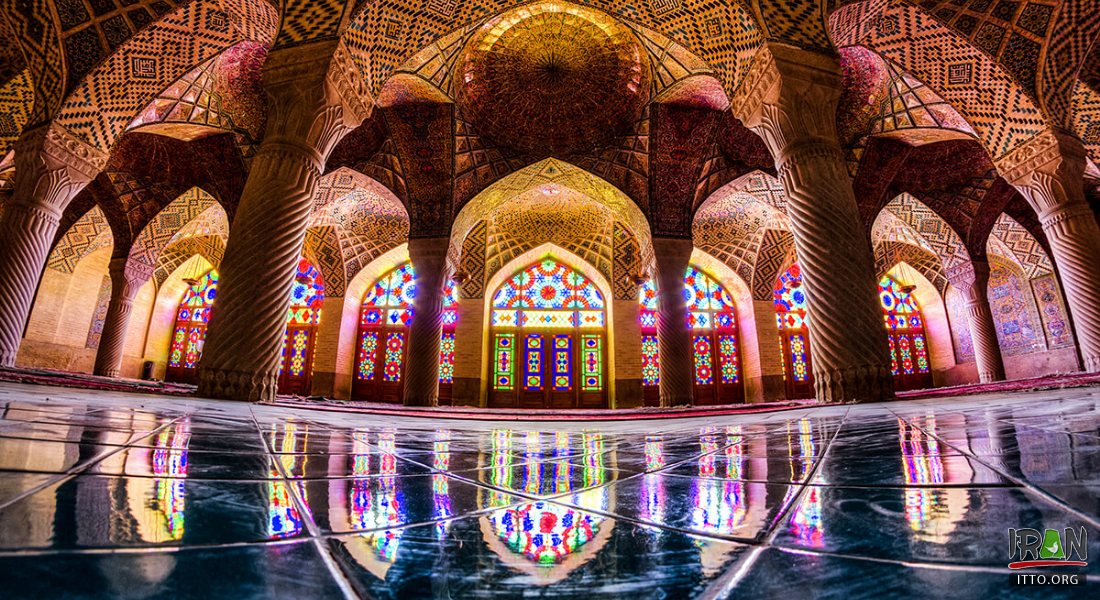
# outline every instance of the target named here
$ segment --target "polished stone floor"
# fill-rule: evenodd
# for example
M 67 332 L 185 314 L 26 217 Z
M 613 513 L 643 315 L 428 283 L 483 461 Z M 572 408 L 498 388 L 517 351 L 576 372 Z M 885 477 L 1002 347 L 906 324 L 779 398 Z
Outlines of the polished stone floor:
M 158 597 L 311 598 L 621 597 L 886 598 L 1100 597 L 1100 387 L 688 419 L 628 422 L 519 423 L 385 417 L 2 383 L 0 387 L 0 598 Z M 1007 529 L 1082 527 L 1089 531 L 1088 585 L 1074 588 L 1010 587 Z

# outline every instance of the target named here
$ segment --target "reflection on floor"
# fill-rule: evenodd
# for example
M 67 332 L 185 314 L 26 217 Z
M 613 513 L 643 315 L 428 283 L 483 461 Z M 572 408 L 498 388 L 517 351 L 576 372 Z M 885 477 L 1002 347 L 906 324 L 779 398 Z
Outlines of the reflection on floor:
M 2 383 L 0 392 L 0 596 L 11 597 L 398 597 L 573 596 L 651 598 L 718 597 L 999 597 L 1043 591 L 1043 598 L 1094 594 L 1100 569 L 1100 388 L 918 401 L 665 421 L 514 424 L 385 417 Z M 1035 590 L 1008 586 L 1007 527 L 1070 528 L 1090 529 L 1088 587 Z

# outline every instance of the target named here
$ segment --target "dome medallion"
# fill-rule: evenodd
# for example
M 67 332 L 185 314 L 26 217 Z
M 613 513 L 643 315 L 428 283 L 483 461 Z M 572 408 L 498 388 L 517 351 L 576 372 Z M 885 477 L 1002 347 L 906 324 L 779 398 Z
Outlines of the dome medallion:
M 530 153 L 564 155 L 595 148 L 628 131 L 649 98 L 650 74 L 648 59 L 638 38 L 626 26 L 605 13 L 562 3 L 546 3 L 514 9 L 491 20 L 472 36 L 459 62 L 458 101 L 463 115 L 483 135 L 504 146 Z

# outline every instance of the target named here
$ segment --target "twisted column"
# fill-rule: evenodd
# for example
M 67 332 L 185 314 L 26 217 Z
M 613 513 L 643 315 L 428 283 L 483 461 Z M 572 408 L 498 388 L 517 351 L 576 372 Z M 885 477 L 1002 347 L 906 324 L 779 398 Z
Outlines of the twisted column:
M 127 257 L 116 257 L 111 260 L 109 270 L 112 286 L 112 292 L 106 315 L 94 366 L 94 374 L 109 377 L 116 377 L 120 375 L 125 343 L 134 299 L 138 291 L 153 275 L 153 267 L 137 261 L 132 261 Z
M 654 237 L 653 244 L 657 273 L 657 333 L 660 375 L 660 406 L 667 407 L 693 404 L 694 377 L 693 346 L 691 331 L 688 327 L 688 303 L 683 294 L 685 273 L 689 265 L 694 243 L 689 239 Z
M 0 218 L 0 286 L 4 291 L 0 296 L 0 366 L 13 366 L 39 281 L 63 212 L 70 202 L 106 165 L 106 155 L 74 137 L 58 125 L 46 125 L 24 133 L 16 144 L 16 172 L 12 199 Z
M 346 66 L 340 64 L 335 42 L 323 42 L 274 51 L 265 65 L 264 81 L 270 104 L 265 137 L 253 160 L 220 268 L 219 296 L 212 313 L 200 368 L 199 395 L 246 401 L 270 401 L 276 396 L 279 361 L 295 269 L 302 249 L 316 183 L 332 146 L 365 116 L 363 106 L 347 95 Z
M 1100 371 L 1100 227 L 1084 196 L 1085 149 L 1079 140 L 1070 135 L 1058 132 L 1045 132 L 996 162 L 1002 176 L 1022 193 L 1036 212 L 1046 235 L 1068 304 L 1082 359 L 1087 371 Z
M 813 370 L 817 400 L 824 402 L 874 401 L 893 397 L 893 384 L 881 307 L 877 298 L 874 261 L 835 131 L 835 112 L 840 92 L 839 68 L 835 58 L 771 43 L 752 66 L 746 84 L 750 89 L 735 98 L 735 114 L 764 139 L 774 156 L 788 199 L 788 209 L 807 294 Z
M 968 319 L 968 324 L 975 353 L 975 360 L 980 382 L 989 383 L 1006 379 L 1005 369 L 990 305 L 988 301 L 988 283 L 990 275 L 990 267 L 987 261 L 974 260 L 966 268 L 955 274 L 950 274 L 951 283 L 962 293 L 965 300 Z
M 408 244 L 409 256 L 416 273 L 416 296 L 414 300 L 414 312 L 410 327 L 407 358 L 404 379 L 404 404 L 411 406 L 434 406 L 438 401 L 441 334 L 442 336 L 444 290 L 448 277 L 447 253 L 450 241 L 449 237 L 410 239 Z

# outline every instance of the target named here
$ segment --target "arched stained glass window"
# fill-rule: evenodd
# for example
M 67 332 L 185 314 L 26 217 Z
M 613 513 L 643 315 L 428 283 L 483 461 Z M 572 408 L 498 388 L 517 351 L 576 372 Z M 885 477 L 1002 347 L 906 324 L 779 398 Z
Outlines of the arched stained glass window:
M 310 391 L 315 340 L 325 296 L 323 279 L 319 271 L 303 258 L 299 261 L 292 289 L 282 352 L 280 358 L 279 393 L 308 395 Z
M 802 398 L 814 396 L 813 380 L 810 367 L 809 334 L 807 323 L 807 298 L 803 287 L 800 267 L 797 263 L 792 265 L 778 279 L 773 291 L 774 303 L 777 315 L 777 323 L 780 334 L 781 349 L 784 359 L 784 375 L 788 398 Z
M 504 282 L 492 297 L 491 325 L 492 329 L 491 363 L 493 374 L 490 405 L 505 407 L 540 407 L 557 408 L 606 406 L 605 358 L 606 334 L 606 315 L 604 298 L 593 282 L 577 270 L 549 256 L 522 270 Z
M 911 288 L 902 286 L 893 277 L 885 276 L 879 280 L 879 297 L 883 309 L 891 356 L 891 366 L 897 389 L 917 389 L 932 386 L 929 356 L 923 318 Z
M 383 275 L 368 289 L 361 308 L 353 393 L 354 399 L 388 402 L 401 402 L 403 397 L 403 381 L 410 324 L 415 312 L 416 272 L 411 262 L 406 262 Z M 441 339 L 440 362 L 440 401 L 449 401 L 454 371 L 455 326 L 457 322 L 457 290 L 454 281 L 448 281 L 444 291 L 443 333 Z
M 737 330 L 736 309 L 732 297 L 720 283 L 695 266 L 689 266 L 685 273 L 683 294 L 689 310 L 688 324 L 693 333 L 694 397 L 696 404 L 723 404 L 743 401 L 744 395 L 739 359 L 739 343 Z M 654 403 L 659 383 L 659 357 L 656 333 L 657 290 L 653 281 L 646 281 L 640 292 L 640 324 L 642 332 L 642 376 L 648 404 Z
M 201 357 L 211 310 L 217 295 L 218 275 L 216 270 L 211 269 L 186 289 L 178 308 L 168 358 L 166 379 L 170 381 L 193 383 L 197 380 L 197 367 Z

